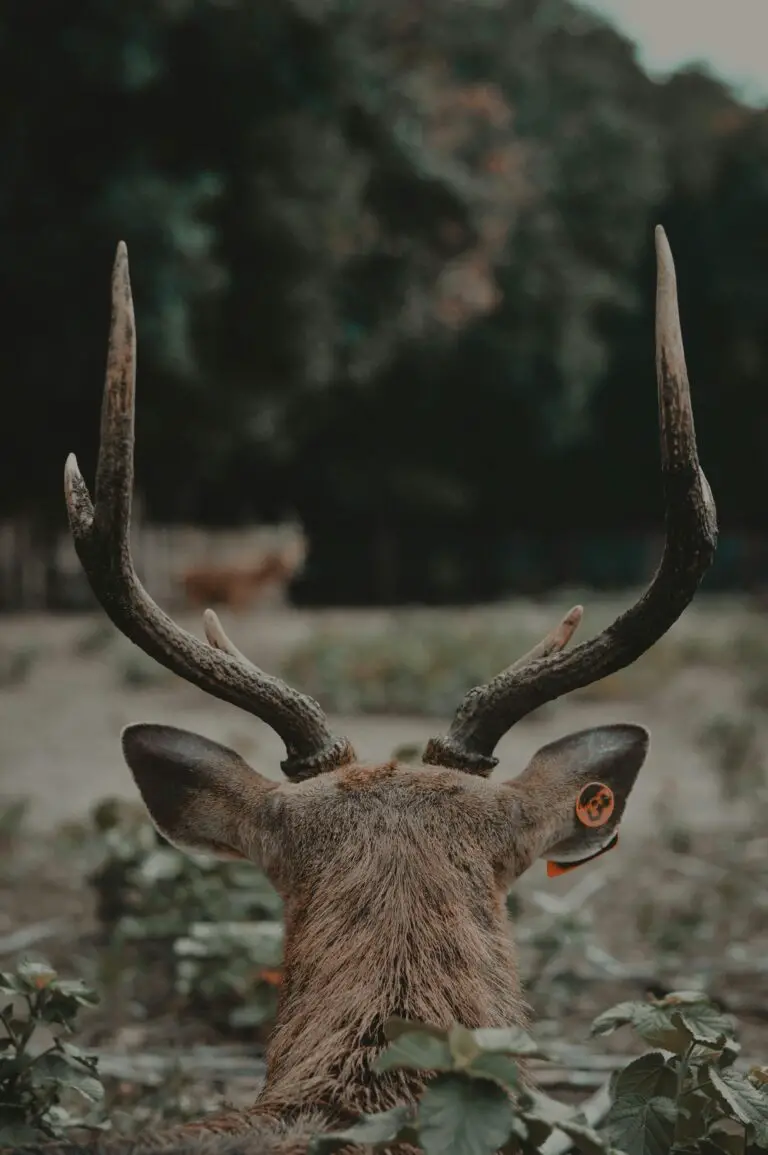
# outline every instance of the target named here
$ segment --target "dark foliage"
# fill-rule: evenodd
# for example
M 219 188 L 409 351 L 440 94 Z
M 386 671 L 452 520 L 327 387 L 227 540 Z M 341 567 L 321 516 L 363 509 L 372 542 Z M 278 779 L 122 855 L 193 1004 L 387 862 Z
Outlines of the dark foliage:
M 644 75 L 629 41 L 567 0 L 377 0 L 161 1 L 79 0 L 40 17 L 34 5 L 13 0 L 0 15 L 0 288 L 4 302 L 0 368 L 7 404 L 0 468 L 0 514 L 32 515 L 42 534 L 62 527 L 61 470 L 66 453 L 75 449 L 88 476 L 93 466 L 107 322 L 109 265 L 119 237 L 130 245 L 140 340 L 138 477 L 150 516 L 221 523 L 299 513 L 314 545 L 301 596 L 306 599 L 379 600 L 400 596 L 455 597 L 467 592 L 466 557 L 474 557 L 473 597 L 497 593 L 516 532 L 657 527 L 660 507 L 653 379 L 653 223 L 664 223 L 675 250 L 701 446 L 726 530 L 761 526 L 768 359 L 768 119 L 702 73 L 685 72 L 660 85 Z M 388 579 L 387 558 L 397 555 L 400 573 Z

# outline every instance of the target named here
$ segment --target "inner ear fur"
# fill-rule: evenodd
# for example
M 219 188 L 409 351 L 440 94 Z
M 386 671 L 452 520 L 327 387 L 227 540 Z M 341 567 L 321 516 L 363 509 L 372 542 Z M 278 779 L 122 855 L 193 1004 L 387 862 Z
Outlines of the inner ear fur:
M 142 723 L 126 726 L 121 735 L 123 754 L 153 822 L 163 836 L 180 849 L 227 858 L 253 859 L 258 854 L 259 814 L 268 795 L 278 787 L 254 771 L 234 750 L 203 736 L 171 726 Z

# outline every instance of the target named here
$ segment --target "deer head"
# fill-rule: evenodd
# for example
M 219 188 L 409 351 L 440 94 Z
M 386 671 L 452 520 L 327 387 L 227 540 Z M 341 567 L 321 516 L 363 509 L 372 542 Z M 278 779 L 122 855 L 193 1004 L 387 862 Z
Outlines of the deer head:
M 716 548 L 716 516 L 709 487 L 699 466 L 679 318 L 673 261 L 664 232 L 657 229 L 657 371 L 667 540 L 660 567 L 643 597 L 600 634 L 569 650 L 565 649 L 583 614 L 577 606 L 532 651 L 464 698 L 445 736 L 429 741 L 420 766 L 361 764 L 347 738 L 335 735 L 318 703 L 255 666 L 233 645 L 211 609 L 203 614 L 206 642 L 179 628 L 152 600 L 135 575 L 129 543 L 134 431 L 135 327 L 125 245 L 118 247 L 112 282 L 112 316 L 94 503 L 72 455 L 65 466 L 66 501 L 77 552 L 96 596 L 116 626 L 144 651 L 189 682 L 263 720 L 278 733 L 286 747 L 283 783 L 262 777 L 234 751 L 195 733 L 155 724 L 130 725 L 122 734 L 123 754 L 153 821 L 167 839 L 188 850 L 249 859 L 263 868 L 286 900 L 286 970 L 284 995 L 270 1052 L 267 1102 L 316 1102 L 340 1096 L 356 1109 L 388 1105 L 407 1091 L 391 1073 L 386 1084 L 373 1078 L 368 1057 L 383 1041 L 382 1024 L 390 1014 L 469 1026 L 496 1026 L 523 1021 L 525 1015 L 507 933 L 504 898 L 509 885 L 538 858 L 548 859 L 553 874 L 596 856 L 614 844 L 630 791 L 647 754 L 649 734 L 636 724 L 606 725 L 569 735 L 540 749 L 518 778 L 490 781 L 498 741 L 512 725 L 541 705 L 635 662 L 671 627 L 692 598 Z

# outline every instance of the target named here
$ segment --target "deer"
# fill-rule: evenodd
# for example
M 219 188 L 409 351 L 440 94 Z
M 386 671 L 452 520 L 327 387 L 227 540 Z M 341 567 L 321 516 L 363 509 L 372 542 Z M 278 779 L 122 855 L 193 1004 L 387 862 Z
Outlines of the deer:
M 235 611 L 242 611 L 255 601 L 263 597 L 270 587 L 282 593 L 303 565 L 305 549 L 303 539 L 282 546 L 270 549 L 261 557 L 250 564 L 225 566 L 201 565 L 186 569 L 181 578 L 187 604 L 194 607 L 222 604 Z
M 77 554 L 96 597 L 116 627 L 147 654 L 188 682 L 273 727 L 285 746 L 281 781 L 264 777 L 233 750 L 200 734 L 162 724 L 134 723 L 122 730 L 122 753 L 149 815 L 163 838 L 187 852 L 247 860 L 263 870 L 285 901 L 284 977 L 275 1025 L 267 1046 L 265 1083 L 251 1105 L 136 1140 L 102 1138 L 88 1147 L 49 1143 L 26 1151 L 200 1155 L 301 1155 L 313 1136 L 372 1112 L 415 1102 L 430 1073 L 377 1070 L 374 1061 L 386 1045 L 385 1024 L 393 1016 L 448 1027 L 528 1027 L 529 1017 L 504 900 L 512 884 L 539 859 L 554 876 L 593 860 L 615 846 L 627 802 L 649 750 L 649 732 L 639 724 L 611 723 L 571 733 L 542 747 L 516 777 L 495 779 L 497 744 L 509 729 L 540 706 L 625 668 L 651 648 L 675 623 L 692 599 L 716 552 L 716 506 L 699 461 L 680 322 L 674 262 L 665 231 L 656 228 L 656 366 L 666 533 L 662 560 L 645 593 L 601 633 L 567 649 L 584 609 L 576 605 L 531 651 L 464 696 L 446 732 L 426 743 L 420 764 L 360 761 L 349 739 L 334 732 L 319 703 L 249 661 L 230 639 L 213 609 L 203 613 L 205 641 L 181 628 L 157 606 L 136 577 L 129 542 L 133 473 L 136 336 L 126 246 L 120 243 L 113 268 L 111 321 L 94 501 L 72 454 L 65 466 L 66 505 Z

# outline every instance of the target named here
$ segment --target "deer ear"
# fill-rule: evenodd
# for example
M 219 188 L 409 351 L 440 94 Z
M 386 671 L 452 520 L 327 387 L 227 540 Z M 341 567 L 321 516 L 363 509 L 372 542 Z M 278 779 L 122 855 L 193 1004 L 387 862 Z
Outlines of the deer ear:
M 154 824 L 163 836 L 180 849 L 238 859 L 255 859 L 259 852 L 259 811 L 265 795 L 277 787 L 251 769 L 237 753 L 214 741 L 191 732 L 164 725 L 136 724 L 125 728 L 121 736 L 123 753 Z
M 509 785 L 518 797 L 532 829 L 541 834 L 533 840 L 538 843 L 531 858 L 547 857 L 549 875 L 558 875 L 603 853 L 617 843 L 619 826 L 628 798 L 648 751 L 650 735 L 643 727 L 627 724 L 615 724 L 579 731 L 542 747 L 535 755 L 524 772 Z

